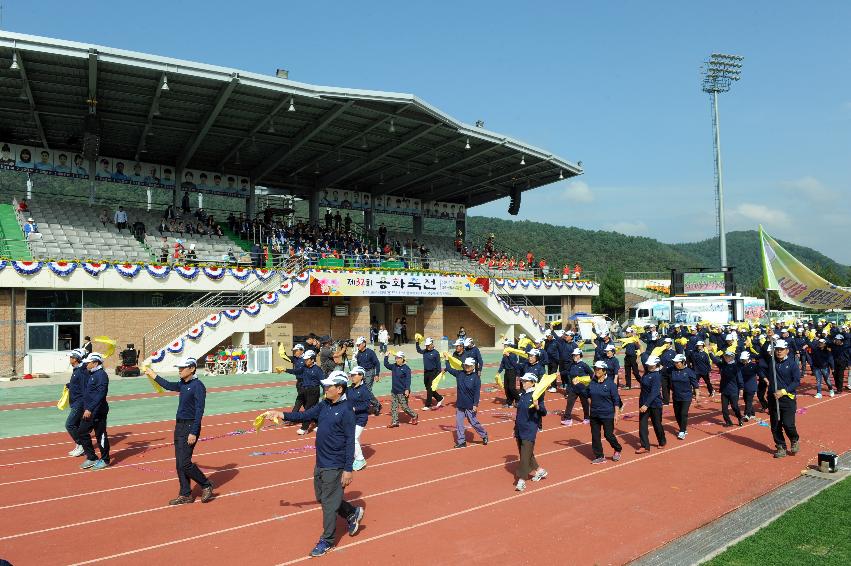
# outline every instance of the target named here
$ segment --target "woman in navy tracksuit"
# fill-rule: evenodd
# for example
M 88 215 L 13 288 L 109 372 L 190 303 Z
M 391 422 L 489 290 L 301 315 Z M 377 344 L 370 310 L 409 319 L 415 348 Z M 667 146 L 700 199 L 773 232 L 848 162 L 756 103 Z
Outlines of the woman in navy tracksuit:
M 519 363 L 517 355 L 513 353 L 504 353 L 499 365 L 498 372 L 503 374 L 503 384 L 506 397 L 505 407 L 511 407 L 518 401 L 519 397 L 516 386 L 516 382 L 517 370 Z M 503 344 L 505 348 L 514 346 L 512 341 L 506 339 Z
M 659 357 L 650 355 L 644 363 L 646 372 L 640 379 L 641 389 L 639 399 L 639 435 L 641 446 L 635 453 L 640 454 L 650 451 L 648 420 L 652 421 L 655 434 L 660 448 L 665 446 L 666 442 L 665 433 L 662 424 L 662 407 L 660 363 Z
M 590 400 L 590 421 L 592 441 L 592 447 L 595 457 L 591 464 L 600 464 L 605 463 L 603 448 L 600 435 L 601 427 L 607 441 L 614 450 L 613 461 L 620 461 L 622 447 L 614 434 L 614 425 L 620 414 L 621 402 L 615 382 L 607 377 L 607 362 L 600 360 L 594 363 L 594 376 L 588 387 L 588 396 Z
M 78 443 L 82 446 L 87 458 L 81 465 L 81 469 L 90 469 L 99 470 L 108 466 L 110 462 L 110 445 L 107 433 L 107 423 L 109 408 L 107 400 L 109 385 L 109 379 L 103 367 L 103 358 L 99 353 L 93 352 L 83 359 L 87 372 L 84 376 L 84 380 L 81 421 L 78 426 Z M 91 434 L 93 430 L 100 449 L 101 459 L 97 459 L 92 443 Z
M 709 376 L 711 369 L 711 362 L 708 354 L 705 350 L 705 342 L 701 340 L 696 342 L 696 349 L 692 354 L 691 360 L 693 369 L 698 379 L 704 381 L 710 398 L 714 397 L 715 393 Z
M 426 394 L 426 400 L 423 410 L 432 410 L 433 399 L 435 403 L 434 409 L 439 409 L 442 405 L 443 401 L 443 397 L 438 391 L 432 391 L 432 383 L 434 379 L 440 372 L 441 365 L 439 352 L 434 349 L 433 339 L 429 337 L 424 340 L 425 350 L 420 347 L 419 341 L 416 342 L 416 350 L 423 356 L 424 383 Z
M 488 445 L 488 434 L 478 420 L 476 415 L 480 397 L 480 391 L 481 383 L 479 374 L 475 371 L 476 359 L 469 357 L 463 361 L 463 370 L 456 370 L 451 367 L 447 358 L 445 365 L 445 370 L 456 378 L 456 443 L 455 448 L 466 448 L 466 442 L 464 422 L 465 418 L 473 428 L 481 437 L 484 445 Z
M 742 351 L 739 357 L 739 369 L 741 373 L 743 382 L 743 396 L 745 405 L 744 414 L 744 420 L 748 421 L 754 418 L 753 398 L 758 388 L 758 382 L 762 372 L 758 359 L 754 357 L 747 351 Z
M 69 357 L 70 363 L 72 367 L 72 375 L 67 385 L 69 392 L 69 412 L 66 420 L 65 427 L 75 444 L 75 448 L 69 452 L 69 456 L 77 457 L 84 454 L 84 449 L 79 443 L 77 437 L 77 433 L 83 410 L 82 407 L 83 390 L 85 379 L 85 375 L 88 373 L 81 361 L 89 354 L 83 349 L 75 349 L 70 352 Z
M 366 463 L 360 442 L 360 438 L 364 428 L 367 424 L 370 412 L 374 411 L 375 398 L 370 389 L 364 382 L 366 371 L 362 366 L 354 366 L 349 373 L 350 384 L 347 390 L 347 399 L 355 414 L 355 449 L 353 466 L 353 470 L 357 471 L 363 469 L 366 465 Z
M 685 367 L 686 357 L 682 354 L 678 354 L 673 358 L 674 366 L 671 373 L 671 384 L 673 400 L 673 407 L 675 416 L 679 429 L 677 438 L 683 440 L 687 434 L 688 411 L 693 397 L 697 398 L 699 395 L 699 383 L 696 374 L 692 369 Z
M 738 425 L 742 426 L 743 422 L 741 413 L 739 409 L 738 402 L 739 396 L 743 385 L 741 373 L 735 359 L 736 354 L 734 350 L 724 352 L 722 360 L 712 355 L 713 362 L 718 366 L 721 378 L 719 387 L 721 394 L 722 415 L 724 420 L 724 426 L 733 426 L 729 414 L 728 406 L 732 406 L 733 412 L 738 420 Z
M 572 362 L 567 370 L 567 376 L 562 376 L 567 378 L 569 382 L 567 394 L 567 402 L 566 407 L 561 424 L 567 426 L 573 425 L 572 416 L 572 411 L 574 407 L 576 399 L 579 398 L 583 409 L 583 424 L 588 424 L 590 415 L 588 397 L 588 388 L 585 384 L 573 381 L 576 377 L 585 376 L 593 376 L 593 372 L 586 362 L 581 361 L 582 352 L 579 348 L 575 348 L 572 354 Z
M 615 354 L 615 347 L 612 343 L 605 347 L 605 357 L 602 361 L 606 362 L 607 368 L 607 377 L 612 380 L 617 387 L 620 387 L 619 380 L 620 363 Z
M 538 381 L 538 376 L 533 373 L 525 373 L 519 378 L 523 391 L 519 397 L 515 422 L 514 433 L 519 453 L 518 467 L 515 473 L 516 480 L 515 489 L 522 492 L 526 487 L 526 478 L 534 471 L 532 481 L 539 481 L 548 475 L 547 471 L 539 465 L 534 455 L 534 446 L 542 417 L 546 415 L 546 408 L 544 404 L 543 396 L 538 399 L 537 406 L 533 406 L 532 396 L 535 385 Z

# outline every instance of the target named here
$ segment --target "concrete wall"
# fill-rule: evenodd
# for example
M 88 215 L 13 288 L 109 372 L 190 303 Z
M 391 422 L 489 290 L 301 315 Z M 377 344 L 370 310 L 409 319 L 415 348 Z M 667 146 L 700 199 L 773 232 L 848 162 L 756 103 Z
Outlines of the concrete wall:
M 467 336 L 473 338 L 478 346 L 490 347 L 494 346 L 495 338 L 494 327 L 487 324 L 478 317 L 473 312 L 469 307 L 464 306 L 462 307 L 443 307 L 444 333 L 449 337 L 451 341 L 455 339 L 458 331 L 461 326 L 465 328 Z

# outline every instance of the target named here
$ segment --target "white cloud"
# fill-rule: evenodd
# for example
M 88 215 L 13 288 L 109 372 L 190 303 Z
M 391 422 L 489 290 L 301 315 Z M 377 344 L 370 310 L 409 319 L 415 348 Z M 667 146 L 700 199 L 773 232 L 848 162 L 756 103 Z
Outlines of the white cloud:
M 594 202 L 594 195 L 586 182 L 577 180 L 568 182 L 568 183 L 564 190 L 563 197 L 573 202 L 586 203 Z
M 647 235 L 649 230 L 647 225 L 643 222 L 632 222 L 622 221 L 615 223 L 607 224 L 604 226 L 606 230 L 622 233 L 622 234 L 635 236 L 640 235 Z
M 774 209 L 761 204 L 747 203 L 743 203 L 735 208 L 734 212 L 746 219 L 760 223 L 769 224 L 784 224 L 789 223 L 790 219 L 785 211 L 778 209 Z
M 803 195 L 809 198 L 824 201 L 835 198 L 837 195 L 835 191 L 823 185 L 817 178 L 810 176 L 805 176 L 798 179 L 782 182 L 782 186 L 787 189 Z

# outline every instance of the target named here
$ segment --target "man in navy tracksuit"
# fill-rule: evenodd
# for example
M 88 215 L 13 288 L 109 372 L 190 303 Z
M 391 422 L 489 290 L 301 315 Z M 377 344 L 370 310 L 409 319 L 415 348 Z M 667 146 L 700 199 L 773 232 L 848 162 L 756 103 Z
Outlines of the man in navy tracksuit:
M 266 412 L 267 416 L 276 416 L 286 421 L 299 422 L 318 421 L 316 440 L 316 464 L 314 470 L 314 490 L 317 501 L 321 504 L 323 515 L 323 534 L 311 553 L 312 557 L 322 556 L 335 544 L 336 520 L 338 515 L 347 520 L 349 536 L 354 536 L 364 515 L 364 509 L 352 505 L 343 499 L 343 491 L 351 482 L 354 459 L 356 416 L 347 399 L 348 378 L 344 372 L 336 370 L 320 382 L 325 392 L 325 399 L 305 412 L 284 413 L 275 411 Z
M 535 385 L 538 381 L 538 376 L 533 373 L 526 373 L 519 378 L 523 391 L 519 396 L 515 421 L 514 434 L 518 446 L 519 456 L 518 467 L 515 473 L 516 482 L 515 488 L 518 492 L 526 489 L 526 480 L 531 472 L 535 472 L 531 480 L 537 482 L 547 477 L 548 473 L 544 468 L 540 467 L 534 455 L 534 447 L 537 434 L 541 425 L 541 419 L 547 413 L 542 396 L 535 405 L 532 398 Z
M 482 374 L 481 373 L 483 366 L 483 359 L 481 353 L 479 349 L 474 343 L 473 339 L 469 337 L 464 339 L 465 357 L 472 357 L 476 361 L 476 365 L 475 369 L 476 373 Z
M 560 363 L 559 352 L 559 346 L 557 338 L 554 337 L 551 330 L 547 330 L 545 334 L 545 342 L 544 349 L 547 355 L 547 373 L 552 374 L 557 371 Z
M 579 348 L 575 348 L 572 354 L 573 360 L 567 370 L 567 375 L 561 375 L 568 382 L 566 406 L 561 424 L 565 426 L 572 426 L 572 412 L 577 398 L 579 398 L 583 411 L 583 424 L 588 424 L 590 415 L 588 397 L 588 389 L 586 385 L 575 378 L 586 376 L 593 376 L 593 371 L 585 362 L 581 361 L 582 352 Z
M 633 374 L 637 380 L 639 376 L 637 360 L 640 347 L 638 343 L 634 342 L 630 342 L 624 346 L 624 368 L 626 389 L 631 389 Z M 626 328 L 627 337 L 633 337 L 634 333 L 633 328 Z
M 445 363 L 445 370 L 456 378 L 456 443 L 455 448 L 466 448 L 466 442 L 464 422 L 465 418 L 473 428 L 481 437 L 484 445 L 488 445 L 488 434 L 478 420 L 476 415 L 480 397 L 480 391 L 481 383 L 479 374 L 475 371 L 476 359 L 469 357 L 463 361 L 463 370 L 454 370 L 447 359 Z
M 70 380 L 67 385 L 69 392 L 69 412 L 66 420 L 65 427 L 75 444 L 75 448 L 69 452 L 69 456 L 76 457 L 84 454 L 84 450 L 78 441 L 78 429 L 82 414 L 83 390 L 87 371 L 82 361 L 88 354 L 84 349 L 75 349 L 70 352 L 69 356 L 69 360 L 72 367 L 72 374 Z
M 742 376 L 743 384 L 743 397 L 745 406 L 744 413 L 744 420 L 748 421 L 754 418 L 753 398 L 758 388 L 758 382 L 762 375 L 762 370 L 756 357 L 751 355 L 749 351 L 742 351 L 739 356 L 739 368 Z
M 812 351 L 811 357 L 812 359 L 811 363 L 816 379 L 816 393 L 815 398 L 821 398 L 822 381 L 824 381 L 829 390 L 831 397 L 835 392 L 831 384 L 830 375 L 834 367 L 834 358 L 831 351 L 827 346 L 827 340 L 821 337 L 817 342 L 817 346 Z
M 292 359 L 293 369 L 286 372 L 296 376 L 296 383 L 297 395 L 294 404 L 292 408 L 292 412 L 297 412 L 303 408 L 304 404 L 304 396 L 302 392 L 302 374 L 304 366 L 304 360 L 303 355 L 306 348 L 300 343 L 293 346 L 293 354 Z
M 424 340 L 425 350 L 420 347 L 419 341 L 416 342 L 416 350 L 423 356 L 424 383 L 426 394 L 426 400 L 424 410 L 431 410 L 433 401 L 435 402 L 434 409 L 439 409 L 442 405 L 443 397 L 438 391 L 432 391 L 432 383 L 434 379 L 440 372 L 441 365 L 439 352 L 434 349 L 433 340 L 430 336 Z
M 497 373 L 503 373 L 503 384 L 506 397 L 505 407 L 512 407 L 518 400 L 520 396 L 517 391 L 516 386 L 518 366 L 520 367 L 519 359 L 517 355 L 513 353 L 503 353 Z M 506 348 L 515 346 L 510 339 L 505 339 L 502 345 Z
M 292 369 L 286 370 L 287 372 L 295 375 L 301 379 L 301 384 L 297 384 L 297 394 L 296 407 L 303 406 L 306 412 L 319 402 L 320 392 L 320 381 L 326 377 L 321 369 L 315 362 L 315 352 L 307 349 L 301 357 L 302 363 L 298 366 L 294 365 Z M 309 432 L 311 424 L 311 420 L 304 420 L 301 427 L 297 430 L 299 435 L 303 435 Z
M 800 384 L 801 374 L 799 365 L 789 354 L 788 346 L 785 340 L 780 339 L 775 342 L 774 349 L 774 376 L 769 367 L 768 380 L 768 391 L 771 395 L 768 408 L 773 439 L 776 447 L 775 458 L 785 457 L 787 445 L 784 433 L 791 443 L 790 453 L 795 454 L 799 451 L 799 437 L 795 423 L 797 407 L 795 397 L 797 388 Z
M 373 350 L 367 347 L 366 337 L 360 336 L 355 341 L 356 350 L 355 359 L 357 366 L 362 367 L 365 372 L 364 383 L 371 391 L 374 383 L 379 378 L 381 367 L 379 359 Z M 380 403 L 374 399 L 372 403 L 372 407 L 375 414 L 379 414 L 381 409 Z
M 191 481 L 195 481 L 202 489 L 201 501 L 205 503 L 213 499 L 213 485 L 192 460 L 194 449 L 200 436 L 201 424 L 205 408 L 206 394 L 205 385 L 196 377 L 197 363 L 195 358 L 189 357 L 175 366 L 179 371 L 180 382 L 168 381 L 159 376 L 148 367 L 145 372 L 148 377 L 155 380 L 160 386 L 169 391 L 179 392 L 179 399 L 174 436 L 176 467 L 180 488 L 178 497 L 169 501 L 169 505 L 179 505 L 193 503 L 194 499 L 191 494 Z
M 670 377 L 674 367 L 673 359 L 677 353 L 674 348 L 672 338 L 666 337 L 663 341 L 667 347 L 660 355 L 661 369 L 661 393 L 664 405 L 670 404 Z
M 607 368 L 606 372 L 608 378 L 612 380 L 616 387 L 620 387 L 619 382 L 619 375 L 620 365 L 619 361 L 615 355 L 615 344 L 610 344 L 605 347 L 605 357 L 602 361 L 606 362 Z
M 362 469 L 366 466 L 366 462 L 360 442 L 360 438 L 365 427 L 367 425 L 369 414 L 374 411 L 373 406 L 374 397 L 371 391 L 366 385 L 364 380 L 365 372 L 364 368 L 356 366 L 349 371 L 350 383 L 351 383 L 347 390 L 347 398 L 355 414 L 356 423 L 355 432 L 355 452 L 353 466 L 353 470 L 358 471 Z
M 732 407 L 734 413 L 738 421 L 738 426 L 743 426 L 743 419 L 738 405 L 738 401 L 743 385 L 742 376 L 739 367 L 736 362 L 736 356 L 735 349 L 731 349 L 723 353 L 723 359 L 713 356 L 712 359 L 719 369 L 720 377 L 719 389 L 721 394 L 722 415 L 725 427 L 733 424 L 729 414 L 728 407 Z
M 409 366 L 405 362 L 405 354 L 401 351 L 397 351 L 395 355 L 395 363 L 391 365 L 386 354 L 384 358 L 384 366 L 391 371 L 391 393 L 392 397 L 391 404 L 391 422 L 387 428 L 394 428 L 399 426 L 398 415 L 398 411 L 400 407 L 410 418 L 410 424 L 416 425 L 418 421 L 418 414 L 410 408 L 408 400 L 410 395 L 411 381 L 411 371 Z
M 710 398 L 714 397 L 714 390 L 709 375 L 711 371 L 711 362 L 708 354 L 705 350 L 705 344 L 703 340 L 696 341 L 695 349 L 692 353 L 691 360 L 692 368 L 697 377 L 698 381 L 702 379 L 705 383 Z
M 834 359 L 834 383 L 837 394 L 842 393 L 844 388 L 845 374 L 849 361 L 849 351 L 848 347 L 845 343 L 845 336 L 842 334 L 835 334 L 831 348 Z
M 677 354 L 674 358 L 674 368 L 671 373 L 671 383 L 674 413 L 679 429 L 677 436 L 678 439 L 683 440 L 687 434 L 688 413 L 692 398 L 698 396 L 699 392 L 698 388 L 699 384 L 696 374 L 692 369 L 685 366 L 686 358 L 685 354 Z
M 562 384 L 565 389 L 569 386 L 568 375 L 569 366 L 572 364 L 573 358 L 572 359 L 573 351 L 577 348 L 577 344 L 574 340 L 574 332 L 570 330 L 566 330 L 558 342 L 559 372 L 562 378 Z
M 87 375 L 83 374 L 85 380 L 83 389 L 82 406 L 83 411 L 77 433 L 77 442 L 82 446 L 87 458 L 81 465 L 82 469 L 90 469 L 98 470 L 106 468 L 110 462 L 110 446 L 107 434 L 107 418 L 109 410 L 107 399 L 109 384 L 109 379 L 103 367 L 103 357 L 98 353 L 94 352 L 87 355 L 81 362 L 86 365 Z M 100 459 L 96 457 L 91 438 L 93 430 L 100 450 Z
M 600 435 L 601 428 L 606 439 L 614 451 L 612 459 L 616 462 L 620 460 L 622 447 L 614 434 L 614 425 L 620 414 L 621 401 L 615 383 L 607 377 L 607 361 L 600 360 L 594 363 L 594 375 L 588 387 L 588 395 L 590 402 L 590 421 L 592 441 L 592 449 L 595 457 L 591 463 L 596 464 L 605 463 L 603 448 Z
M 640 454 L 650 451 L 648 419 L 652 421 L 659 448 L 665 447 L 666 443 L 665 433 L 662 424 L 661 376 L 659 371 L 660 361 L 657 356 L 648 356 L 645 362 L 645 373 L 640 380 L 641 389 L 639 399 L 639 435 L 641 446 L 635 453 Z

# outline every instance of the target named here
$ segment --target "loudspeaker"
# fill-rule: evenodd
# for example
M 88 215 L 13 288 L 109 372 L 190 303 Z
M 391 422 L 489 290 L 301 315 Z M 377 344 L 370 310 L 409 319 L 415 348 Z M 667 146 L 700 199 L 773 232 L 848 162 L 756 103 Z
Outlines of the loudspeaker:
M 511 190 L 510 197 L 510 202 L 508 212 L 511 215 L 517 215 L 519 212 L 521 201 L 521 191 L 519 187 L 513 186 Z

